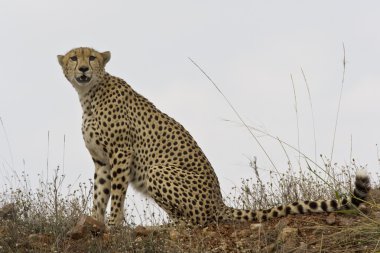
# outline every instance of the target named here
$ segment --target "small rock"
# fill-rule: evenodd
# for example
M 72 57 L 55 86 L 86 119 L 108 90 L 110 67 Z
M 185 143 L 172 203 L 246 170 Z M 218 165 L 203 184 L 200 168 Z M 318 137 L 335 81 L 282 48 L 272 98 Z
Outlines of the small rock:
M 250 247 L 248 246 L 253 242 L 249 239 L 251 238 L 242 238 L 234 243 L 236 244 L 236 245 L 238 249 L 240 249 L 239 253 L 240 252 L 249 252 L 245 250 Z
M 103 243 L 104 242 L 106 243 L 110 241 L 111 237 L 109 233 L 104 233 L 102 236 Z
M 206 227 L 202 229 L 203 234 L 204 233 L 207 233 L 209 231 L 209 227 Z
M 349 226 L 354 224 L 354 219 L 342 216 L 339 216 L 338 219 L 338 224 L 342 226 Z
M 298 235 L 299 231 L 297 228 L 285 227 L 280 233 L 278 237 L 278 241 L 279 240 L 283 242 L 284 242 L 290 239 L 291 238 L 296 237 Z
M 206 237 L 210 237 L 212 238 L 217 236 L 218 234 L 217 232 L 210 230 L 209 230 L 205 228 L 205 229 L 202 230 L 202 231 L 205 236 Z
M 283 218 L 275 225 L 275 229 L 279 231 L 286 227 L 287 225 L 288 227 L 289 222 L 290 222 L 288 218 Z
M 280 233 L 278 237 L 278 241 L 282 243 L 283 247 L 283 250 L 286 252 L 297 247 L 299 243 L 299 239 L 298 237 L 299 231 L 297 228 L 285 227 Z
M 361 203 L 358 208 L 359 210 L 365 214 L 366 214 L 370 213 L 370 209 L 371 210 L 369 206 L 368 207 L 365 203 Z
M 38 240 L 38 242 L 47 243 L 50 241 L 51 238 L 52 237 L 46 234 L 32 234 L 28 236 L 28 240 L 33 242 L 37 242 Z
M 264 226 L 260 223 L 254 223 L 250 225 L 250 229 L 254 231 L 259 230 Z
M 309 250 L 308 249 L 308 245 L 306 243 L 302 242 L 300 242 L 299 246 L 296 248 L 291 250 L 292 253 L 306 253 L 311 251 Z
M 17 211 L 16 206 L 16 205 L 12 203 L 4 205 L 1 209 L 0 207 L 0 218 L 4 219 L 8 219 L 16 216 Z
M 241 238 L 249 237 L 252 233 L 253 232 L 249 229 L 241 229 L 243 230 L 239 230 L 237 233 L 237 235 L 240 239 Z
M 206 235 L 208 237 L 212 238 L 216 238 L 218 235 L 218 233 L 213 231 L 209 231 Z
M 221 243 L 219 248 L 224 252 L 227 252 L 228 248 L 228 244 L 224 239 Z
M 150 231 L 148 230 L 144 227 L 140 225 L 138 225 L 134 230 L 136 234 L 136 237 L 142 236 L 146 236 L 149 235 Z
M 270 253 L 275 252 L 277 246 L 276 243 L 273 243 L 263 248 L 261 252 L 265 252 Z
M 304 242 L 300 242 L 299 247 L 293 252 L 296 253 L 306 253 L 308 249 L 308 247 L 307 243 Z
M 202 233 L 207 237 L 211 237 L 212 239 L 212 237 L 216 237 L 218 233 L 209 229 L 209 227 L 206 227 L 202 229 Z
M 85 237 L 88 233 L 92 233 L 94 235 L 102 235 L 106 228 L 104 223 L 100 222 L 92 217 L 86 215 L 82 215 L 77 223 L 67 234 L 67 235 L 73 239 L 79 239 Z
M 376 220 L 380 220 L 380 212 L 378 211 L 374 212 L 373 211 L 372 215 L 375 219 Z
M 171 240 L 175 241 L 179 239 L 180 235 L 180 234 L 177 230 L 173 229 L 169 231 L 169 236 Z
M 51 240 L 52 237 L 46 234 L 32 234 L 28 236 L 28 240 L 29 244 L 32 248 L 38 249 L 42 249 L 46 248 L 47 245 L 50 244 Z
M 329 225 L 332 225 L 336 223 L 336 215 L 334 213 L 330 213 L 327 217 L 326 219 L 326 223 Z

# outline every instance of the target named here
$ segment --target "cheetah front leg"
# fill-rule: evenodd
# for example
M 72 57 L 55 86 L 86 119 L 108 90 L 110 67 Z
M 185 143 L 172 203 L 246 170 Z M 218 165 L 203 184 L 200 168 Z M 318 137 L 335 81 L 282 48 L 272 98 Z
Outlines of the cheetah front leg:
M 119 225 L 122 223 L 124 216 L 124 203 L 129 181 L 130 181 L 131 168 L 132 158 L 132 152 L 119 152 L 114 154 L 111 160 L 111 209 L 110 216 L 108 221 L 108 225 L 111 226 Z
M 110 166 L 102 163 L 98 161 L 94 161 L 95 165 L 94 184 L 93 202 L 92 215 L 95 219 L 104 223 L 104 218 L 107 205 L 110 195 L 111 179 L 110 170 Z

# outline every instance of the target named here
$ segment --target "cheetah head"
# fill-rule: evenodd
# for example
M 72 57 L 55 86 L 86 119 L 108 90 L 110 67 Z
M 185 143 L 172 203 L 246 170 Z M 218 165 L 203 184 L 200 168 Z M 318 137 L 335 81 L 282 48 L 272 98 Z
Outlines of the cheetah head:
M 104 68 L 106 64 L 110 59 L 110 52 L 108 51 L 102 53 L 90 48 L 82 47 L 73 49 L 64 55 L 58 55 L 58 60 L 63 70 L 65 76 L 68 80 L 75 88 L 80 89 L 84 87 L 88 87 L 93 85 L 99 82 L 103 77 L 105 73 L 105 69 Z

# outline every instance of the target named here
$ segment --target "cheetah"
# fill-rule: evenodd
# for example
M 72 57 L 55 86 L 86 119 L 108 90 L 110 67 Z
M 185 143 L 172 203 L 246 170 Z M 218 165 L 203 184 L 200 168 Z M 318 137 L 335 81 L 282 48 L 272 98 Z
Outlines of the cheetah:
M 150 197 L 174 220 L 182 220 L 195 225 L 204 225 L 215 222 L 242 221 L 252 221 L 261 222 L 274 217 L 315 212 L 329 212 L 353 207 L 362 203 L 370 189 L 369 178 L 365 171 L 359 171 L 356 176 L 354 193 L 349 198 L 312 201 L 300 201 L 287 205 L 282 205 L 265 210 L 245 210 L 228 207 L 223 201 L 218 179 L 210 163 L 197 143 L 186 129 L 172 118 L 158 109 L 147 99 L 138 93 L 122 79 L 111 75 L 105 71 L 105 65 L 109 62 L 111 55 L 109 51 L 99 52 L 91 48 L 82 47 L 73 49 L 64 55 L 57 56 L 66 78 L 77 91 L 83 112 L 82 121 L 82 132 L 84 141 L 95 165 L 93 197 L 93 217 L 104 223 L 107 204 L 111 201 L 108 225 L 115 226 L 123 222 L 125 196 L 129 185 Z

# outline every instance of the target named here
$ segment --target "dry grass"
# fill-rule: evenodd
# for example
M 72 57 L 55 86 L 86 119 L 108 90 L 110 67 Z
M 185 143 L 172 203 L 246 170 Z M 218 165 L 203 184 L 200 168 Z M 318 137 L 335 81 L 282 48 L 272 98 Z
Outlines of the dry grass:
M 206 228 L 173 227 L 168 224 L 162 224 L 162 214 L 144 212 L 139 219 L 151 219 L 143 222 L 156 226 L 146 229 L 135 226 L 130 219 L 124 227 L 118 228 L 102 236 L 89 236 L 79 240 L 70 239 L 65 235 L 74 225 L 80 215 L 89 213 L 91 200 L 91 182 L 79 184 L 78 188 L 63 195 L 64 176 L 57 169 L 51 180 L 47 181 L 40 180 L 39 186 L 35 190 L 28 188 L 28 175 L 22 174 L 19 178 L 19 187 L 9 188 L 0 194 L 0 206 L 14 202 L 18 210 L 16 214 L 0 221 L 0 252 L 224 252 L 362 252 L 375 252 L 380 249 L 380 210 L 379 206 L 380 194 L 373 193 L 367 204 L 367 214 L 337 214 L 336 221 L 333 225 L 326 225 L 327 214 L 299 215 L 273 220 L 263 224 L 259 229 L 252 228 L 248 223 L 213 225 Z M 290 166 L 284 174 L 270 173 L 271 177 L 269 181 L 262 180 L 257 167 L 253 161 L 251 166 L 255 172 L 255 178 L 243 180 L 241 186 L 234 188 L 232 193 L 227 196 L 226 202 L 235 207 L 252 208 L 264 208 L 301 199 L 316 199 L 334 197 L 338 193 L 345 195 L 352 185 L 353 175 L 357 167 L 354 162 L 348 166 L 332 166 L 326 162 L 327 169 L 335 177 L 322 180 L 322 176 L 317 176 L 309 170 L 295 172 Z M 298 243 L 291 246 L 278 240 L 283 227 L 296 228 L 298 233 L 290 239 Z M 151 208 L 146 205 L 146 211 Z M 296 251 L 303 249 L 308 251 Z

